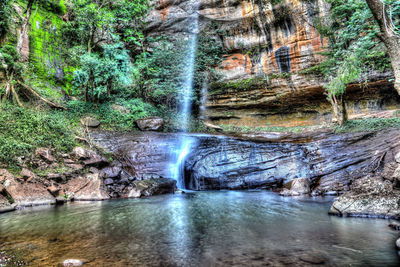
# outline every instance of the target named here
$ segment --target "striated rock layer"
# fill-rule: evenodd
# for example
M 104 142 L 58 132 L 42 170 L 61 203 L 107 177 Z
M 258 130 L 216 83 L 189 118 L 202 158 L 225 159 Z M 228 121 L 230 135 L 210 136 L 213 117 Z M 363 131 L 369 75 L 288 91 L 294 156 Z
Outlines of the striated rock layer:
M 335 134 L 324 132 L 299 135 L 283 134 L 244 134 L 240 136 L 233 137 L 202 135 L 191 135 L 187 137 L 193 139 L 191 153 L 187 156 L 184 167 L 184 182 L 187 189 L 200 190 L 227 189 L 280 188 L 285 184 L 297 178 L 307 178 L 311 184 L 312 194 L 338 194 L 348 191 L 354 181 L 367 175 L 379 171 L 382 161 L 400 149 L 400 135 L 398 130 L 389 130 L 381 133 L 363 133 Z M 170 171 L 172 163 L 176 162 L 174 151 L 179 147 L 178 135 L 174 134 L 152 133 L 130 134 L 96 133 L 94 137 L 97 143 L 124 159 L 125 164 L 129 165 L 136 179 L 141 179 L 145 174 L 164 177 L 172 177 Z M 392 176 L 396 169 L 392 168 L 386 176 Z
M 324 59 L 321 53 L 327 48 L 327 40 L 321 37 L 314 25 L 314 20 L 317 16 L 325 17 L 329 9 L 324 0 L 282 0 L 281 4 L 271 5 L 271 1 L 253 0 L 246 1 L 230 0 L 201 0 L 199 5 L 200 23 L 200 35 L 205 35 L 221 42 L 227 53 L 218 69 L 223 77 L 223 82 L 216 84 L 210 84 L 207 100 L 207 117 L 215 123 L 242 126 L 291 126 L 319 124 L 331 120 L 331 109 L 324 93 L 323 85 L 326 83 L 318 69 L 310 70 Z M 356 84 L 350 86 L 346 97 L 350 117 L 364 116 L 379 111 L 398 108 L 400 101 L 391 83 L 387 81 L 392 73 L 370 73 L 368 86 Z M 186 0 L 173 1 L 169 0 L 152 0 L 153 8 L 148 18 L 147 34 L 153 36 L 164 35 L 174 39 L 185 39 L 190 34 L 187 25 L 190 25 L 194 1 Z

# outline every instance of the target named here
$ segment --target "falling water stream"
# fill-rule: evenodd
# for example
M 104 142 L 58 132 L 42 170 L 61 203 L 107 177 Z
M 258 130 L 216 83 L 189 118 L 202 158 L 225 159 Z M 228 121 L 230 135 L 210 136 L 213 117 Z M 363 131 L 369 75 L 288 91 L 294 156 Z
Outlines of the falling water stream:
M 188 43 L 188 48 L 186 56 L 186 61 L 184 73 L 185 80 L 184 81 L 182 91 L 182 99 L 180 109 L 181 127 L 180 127 L 183 132 L 180 136 L 178 149 L 173 151 L 175 160 L 171 165 L 170 169 L 171 175 L 177 182 L 178 188 L 184 188 L 184 163 L 186 157 L 190 152 L 194 140 L 185 134 L 188 131 L 191 112 L 191 104 L 193 93 L 194 69 L 197 47 L 198 21 L 199 17 L 198 13 L 199 1 L 193 1 L 189 16 L 191 22 L 188 28 L 188 31 L 190 35 Z

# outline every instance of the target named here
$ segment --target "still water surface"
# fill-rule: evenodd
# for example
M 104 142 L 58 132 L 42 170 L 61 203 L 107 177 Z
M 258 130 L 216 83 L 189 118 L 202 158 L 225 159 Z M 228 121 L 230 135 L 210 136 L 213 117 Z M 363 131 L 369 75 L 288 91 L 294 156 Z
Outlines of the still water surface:
M 306 199 L 284 198 L 269 192 L 227 192 L 200 192 L 177 195 L 167 195 L 141 199 L 86 203 L 72 203 L 65 206 L 32 208 L 0 215 L 0 249 L 18 248 L 28 251 L 29 266 L 56 266 L 65 259 L 72 258 L 86 261 L 85 266 L 287 266 L 309 266 L 311 262 L 323 262 L 328 266 L 399 266 L 400 262 L 394 244 L 398 233 L 389 229 L 387 220 L 331 217 L 326 214 L 333 199 Z

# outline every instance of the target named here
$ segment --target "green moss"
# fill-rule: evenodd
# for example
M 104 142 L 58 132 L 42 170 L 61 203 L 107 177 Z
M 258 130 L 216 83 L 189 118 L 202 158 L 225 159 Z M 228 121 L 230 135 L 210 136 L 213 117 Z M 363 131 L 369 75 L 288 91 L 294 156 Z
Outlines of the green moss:
M 268 79 L 269 78 L 261 77 L 253 77 L 251 78 L 245 79 L 237 81 L 221 82 L 217 82 L 210 85 L 209 94 L 212 95 L 221 94 L 229 92 L 247 91 L 254 90 L 262 88 L 267 88 L 268 84 L 269 84 Z
M 392 128 L 400 128 L 400 120 L 399 116 L 394 118 L 373 118 L 353 120 L 348 121 L 345 125 L 336 127 L 335 130 L 336 133 L 357 132 L 371 132 L 378 131 L 383 129 Z
M 260 127 L 239 126 L 227 125 L 220 125 L 224 131 L 231 132 L 238 132 L 242 133 L 255 132 L 286 132 L 299 133 L 311 127 L 312 126 L 305 126 L 285 127 L 272 126 Z

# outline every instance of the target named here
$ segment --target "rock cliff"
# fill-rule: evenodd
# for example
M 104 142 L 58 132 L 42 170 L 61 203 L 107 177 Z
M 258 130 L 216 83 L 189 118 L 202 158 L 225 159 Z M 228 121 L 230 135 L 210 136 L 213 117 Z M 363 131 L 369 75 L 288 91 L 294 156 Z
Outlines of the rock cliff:
M 330 120 L 330 106 L 326 99 L 323 86 L 325 81 L 316 67 L 324 58 L 321 54 L 327 47 L 327 40 L 321 37 L 314 25 L 316 17 L 326 17 L 329 7 L 323 0 L 284 0 L 277 4 L 271 4 L 272 1 L 251 0 L 247 1 L 233 0 L 201 0 L 199 5 L 200 23 L 200 33 L 220 41 L 227 52 L 218 68 L 224 77 L 222 82 L 209 85 L 206 116 L 215 123 L 242 126 L 290 126 L 319 124 Z M 350 117 L 362 116 L 383 110 L 394 109 L 400 102 L 392 84 L 385 80 L 392 74 L 370 73 L 368 87 L 357 84 L 351 85 L 346 96 Z M 174 38 L 186 38 L 193 12 L 193 1 L 187 0 L 172 1 L 168 0 L 151 1 L 154 7 L 148 18 L 147 35 L 164 35 Z
M 187 156 L 184 167 L 184 182 L 187 189 L 200 190 L 227 189 L 281 188 L 285 184 L 297 178 L 308 178 L 313 194 L 338 194 L 348 191 L 351 187 L 353 182 L 369 174 L 381 171 L 382 167 L 392 163 L 390 158 L 400 150 L 400 138 L 398 130 L 390 130 L 380 133 L 352 133 L 339 135 L 325 132 L 298 135 L 282 134 L 251 134 L 232 137 L 203 135 L 191 135 L 187 137 L 193 139 L 191 153 Z M 153 133 L 131 134 L 97 133 L 93 135 L 96 142 L 121 158 L 130 169 L 137 180 L 145 179 L 150 175 L 170 178 L 171 163 L 176 162 L 174 151 L 179 148 L 178 135 L 174 134 Z M 391 177 L 396 170 L 392 169 L 386 176 Z

